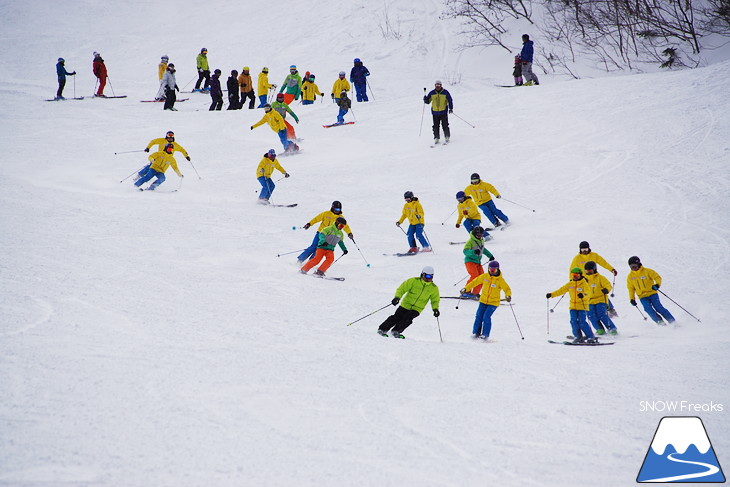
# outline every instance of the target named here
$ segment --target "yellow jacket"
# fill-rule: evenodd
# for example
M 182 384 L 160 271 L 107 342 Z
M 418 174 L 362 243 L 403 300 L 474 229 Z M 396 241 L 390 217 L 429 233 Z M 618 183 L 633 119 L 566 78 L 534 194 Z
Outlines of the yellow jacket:
M 480 302 L 488 305 L 499 306 L 500 302 L 500 290 L 504 291 L 505 297 L 511 296 L 511 289 L 504 279 L 500 271 L 500 275 L 492 276 L 488 272 L 480 275 L 471 281 L 466 286 L 466 290 L 468 291 L 481 284 L 482 288 L 480 298 Z
M 552 292 L 550 297 L 555 297 L 560 296 L 568 292 L 570 296 L 570 305 L 569 309 L 574 310 L 589 310 L 589 287 L 588 282 L 584 277 L 577 281 L 570 281 L 559 289 Z M 581 297 L 577 295 L 581 293 Z
M 321 93 L 317 85 L 307 80 L 302 85 L 302 99 L 308 101 L 314 101 L 317 95 L 323 96 L 323 93 Z
M 279 170 L 282 174 L 286 173 L 285 169 L 281 166 L 277 158 L 272 161 L 269 157 L 264 156 L 260 162 L 257 168 L 256 173 L 257 178 L 262 176 L 268 178 L 273 174 L 274 169 Z
M 332 94 L 335 98 L 339 98 L 342 90 L 349 92 L 351 89 L 351 85 L 347 79 L 341 79 L 339 78 L 334 82 L 332 90 Z
M 607 294 L 602 293 L 602 289 L 606 289 L 610 292 L 612 288 L 610 282 L 606 277 L 596 273 L 592 274 L 587 274 L 584 276 L 588 283 L 589 289 L 588 295 L 589 297 L 589 304 L 607 303 L 608 299 Z
M 158 151 L 164 151 L 164 147 L 168 144 L 167 140 L 164 138 L 157 138 L 151 140 L 146 147 L 147 149 L 151 149 L 154 145 L 158 145 Z M 186 150 L 180 145 L 176 142 L 172 142 L 174 148 L 174 152 L 180 152 L 187 158 L 189 156 Z
M 162 80 L 164 74 L 167 68 L 167 63 L 161 62 L 160 62 L 158 66 L 158 74 L 159 80 Z
M 237 80 L 240 88 L 240 93 L 247 93 L 253 91 L 252 79 L 250 74 L 244 74 L 243 72 L 239 75 Z
M 149 160 L 151 163 L 151 169 L 163 173 L 171 166 L 178 176 L 182 177 L 182 174 L 179 170 L 176 162 L 173 156 L 163 151 L 159 151 L 154 153 L 149 156 Z
M 317 215 L 308 222 L 310 226 L 314 225 L 318 222 L 321 222 L 319 228 L 318 226 L 317 232 L 321 232 L 323 228 L 330 226 L 334 224 L 336 219 L 341 216 L 344 218 L 344 214 L 334 214 L 331 210 L 327 210 Z M 343 231 L 348 235 L 352 233 L 349 224 L 343 227 Z
M 261 72 L 258 76 L 258 96 L 264 95 L 268 95 L 268 91 L 274 86 L 268 82 L 268 73 Z
M 481 220 L 480 214 L 477 206 L 474 201 L 471 197 L 467 197 L 462 203 L 458 203 L 457 207 L 458 209 L 457 214 L 458 212 L 457 224 L 461 224 L 461 223 L 464 218 L 468 219 L 472 219 Z
M 404 204 L 403 212 L 398 222 L 400 224 L 407 218 L 410 225 L 425 224 L 425 219 L 423 207 L 420 203 L 417 198 L 413 198 L 413 200 Z
M 635 294 L 640 298 L 644 298 L 658 293 L 651 288 L 654 284 L 661 285 L 661 276 L 653 270 L 642 266 L 637 271 L 631 270 L 627 277 L 627 286 L 629 295 L 629 299 L 635 299 Z
M 579 254 L 574 257 L 569 268 L 569 274 L 571 269 L 578 267 L 585 271 L 585 265 L 587 261 L 592 261 L 604 268 L 612 272 L 616 269 L 606 261 L 603 257 L 596 253 L 591 251 L 587 254 Z
M 265 113 L 261 120 L 253 125 L 252 128 L 255 128 L 266 123 L 271 127 L 271 129 L 278 133 L 279 131 L 287 129 L 283 118 L 277 111 L 272 109 L 267 113 Z
M 499 192 L 495 188 L 494 186 L 481 180 L 477 185 L 469 184 L 464 190 L 467 196 L 471 196 L 477 206 L 489 201 L 492 199 L 490 193 L 496 196 L 500 196 Z

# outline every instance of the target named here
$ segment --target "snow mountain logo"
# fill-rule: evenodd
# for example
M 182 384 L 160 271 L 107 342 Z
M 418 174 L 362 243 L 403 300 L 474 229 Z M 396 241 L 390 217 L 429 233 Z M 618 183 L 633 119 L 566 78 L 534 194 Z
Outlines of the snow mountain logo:
M 665 417 L 661 419 L 636 480 L 639 483 L 675 482 L 680 483 L 688 482 L 701 483 L 724 483 L 726 480 L 701 419 L 697 417 Z

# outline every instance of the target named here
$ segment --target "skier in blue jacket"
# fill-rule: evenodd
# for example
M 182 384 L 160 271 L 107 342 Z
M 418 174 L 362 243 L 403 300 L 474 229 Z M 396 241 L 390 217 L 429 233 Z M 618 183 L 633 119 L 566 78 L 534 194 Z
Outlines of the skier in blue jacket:
M 58 61 L 56 65 L 56 68 L 58 80 L 58 88 L 55 100 L 63 100 L 65 99 L 62 94 L 65 86 L 66 80 L 66 76 L 73 76 L 77 73 L 74 71 L 70 73 L 66 70 L 64 65 L 65 61 L 63 58 L 58 58 Z
M 353 83 L 356 93 L 356 98 L 358 102 L 365 102 L 369 101 L 367 95 L 367 82 L 366 77 L 370 75 L 369 71 L 363 64 L 360 58 L 354 58 L 354 66 L 351 70 L 350 77 L 350 82 Z
M 522 62 L 522 74 L 525 86 L 539 85 L 539 80 L 532 70 L 533 58 L 534 50 L 533 41 L 531 41 L 528 34 L 523 34 L 522 36 L 523 46 L 520 54 L 520 58 Z

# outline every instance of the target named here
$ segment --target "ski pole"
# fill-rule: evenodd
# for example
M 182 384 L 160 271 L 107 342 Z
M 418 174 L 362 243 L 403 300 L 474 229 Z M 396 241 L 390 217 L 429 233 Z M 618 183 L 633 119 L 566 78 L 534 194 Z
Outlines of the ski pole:
M 146 163 L 145 165 L 136 170 L 128 176 L 123 179 L 124 180 L 118 181 L 121 183 L 126 180 L 128 179 L 135 174 L 136 174 L 140 171 L 145 167 L 147 166 Z
M 554 310 L 562 300 L 565 296 L 565 294 L 563 294 L 558 301 L 554 307 L 550 309 L 551 314 Z
M 425 108 L 426 104 L 424 103 L 422 111 L 422 115 L 421 122 L 419 130 L 419 137 L 420 137 L 422 133 L 422 129 L 425 112 Z M 426 90 L 425 86 L 424 89 L 424 95 L 425 97 Z
M 350 326 L 357 322 L 361 321 L 361 320 L 370 316 L 392 305 L 393 304 L 389 303 L 384 306 L 356 320 L 355 320 L 346 326 Z
M 440 322 L 438 317 L 436 317 L 438 330 L 439 331 L 440 341 L 442 344 L 443 342 L 443 340 L 441 331 L 440 326 Z
M 546 315 L 547 321 L 546 319 L 547 327 L 547 333 L 549 336 L 549 322 L 550 316 L 549 297 L 546 301 L 547 309 Z
M 399 223 L 397 226 L 406 236 L 407 234 L 400 225 Z
M 76 90 L 75 81 L 75 77 L 74 75 L 73 84 L 73 88 L 74 96 L 74 100 L 76 97 Z
M 647 319 L 647 318 L 641 311 L 638 307 L 639 306 L 634 306 L 640 314 L 645 322 Z
M 99 82 L 98 78 L 97 78 L 93 92 L 92 97 L 96 96 L 96 94 L 98 83 Z
M 196 173 L 197 177 L 202 180 L 202 176 L 201 178 L 197 170 L 193 164 L 192 161 L 188 160 Z
M 445 220 L 441 222 L 441 225 L 444 225 L 447 220 L 451 218 L 451 216 L 459 209 L 457 208 L 452 211 L 452 212 Z
M 451 113 L 458 118 L 463 121 L 467 124 L 471 126 L 472 128 L 476 128 L 475 126 L 458 115 L 452 111 Z
M 459 284 L 470 276 L 469 275 L 468 273 L 467 275 L 452 285 L 455 286 Z
M 455 309 L 459 309 L 459 305 L 461 301 L 463 298 L 463 297 L 460 292 L 460 295 L 458 299 L 457 300 L 457 305 L 456 303 Z
M 144 152 L 144 150 L 130 150 L 132 151 L 128 151 L 114 152 L 114 155 L 125 154 L 129 153 L 133 153 Z
M 349 110 L 352 115 L 354 120 L 357 121 L 356 117 L 352 108 L 351 109 L 351 106 Z
M 343 254 L 338 257 L 338 258 L 334 260 L 332 264 L 336 263 L 339 260 L 344 256 L 348 254 L 344 253 Z
M 110 77 L 107 76 L 107 80 L 112 91 L 114 97 L 115 96 L 116 98 L 116 95 L 111 82 Z
M 289 252 L 277 254 L 277 257 L 279 257 L 283 256 L 288 255 L 306 250 L 307 249 L 301 249 L 297 250 Z
M 510 301 L 509 303 L 509 305 L 513 315 L 519 332 L 522 339 L 523 341 L 524 339 L 524 337 L 522 333 L 515 313 L 512 305 Z
M 688 314 L 699 322 L 701 322 L 701 320 L 696 317 L 683 307 L 680 305 L 670 297 L 664 293 L 664 292 L 659 289 L 656 290 L 666 297 L 676 305 Z
M 186 89 L 185 88 L 195 79 L 195 75 L 194 77 L 190 79 L 191 80 L 187 82 L 183 87 L 181 91 Z
M 375 100 L 372 89 L 366 77 L 366 84 L 368 89 L 370 90 L 371 96 L 373 99 L 374 102 Z
M 427 235 L 425 231 L 424 229 L 423 234 L 429 245 L 429 248 L 431 248 L 431 252 L 434 253 L 436 252 L 433 252 L 433 248 L 431 244 L 430 240 Z
M 535 210 L 520 204 L 505 198 L 501 197 L 500 199 L 511 203 L 524 208 L 533 211 L 531 212 L 535 212 Z
M 614 273 L 612 285 L 611 292 L 610 296 L 613 297 L 615 296 L 613 290 L 614 292 L 615 286 L 616 274 Z
M 356 247 L 360 253 L 363 259 L 367 265 L 367 267 L 370 267 L 370 265 L 359 247 L 353 238 L 352 240 Z

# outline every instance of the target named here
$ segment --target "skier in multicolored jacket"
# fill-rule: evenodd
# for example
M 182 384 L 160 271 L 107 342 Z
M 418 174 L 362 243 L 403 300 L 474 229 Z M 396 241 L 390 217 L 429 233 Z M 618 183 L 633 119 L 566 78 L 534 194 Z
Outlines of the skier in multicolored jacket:
M 173 156 L 174 148 L 174 144 L 170 143 L 165 146 L 164 151 L 159 151 L 154 153 L 149 156 L 150 166 L 142 177 L 135 181 L 134 184 L 140 191 L 144 190 L 140 186 L 154 177 L 158 178 L 146 190 L 154 190 L 166 180 L 165 171 L 171 166 L 180 178 L 185 177 L 179 170 L 176 162 Z
M 494 257 L 489 250 L 484 247 L 484 229 L 480 226 L 475 226 L 472 230 L 468 239 L 463 249 L 464 259 L 465 266 L 470 278 L 467 282 L 467 287 L 470 289 L 474 287 L 473 293 L 462 293 L 462 298 L 472 299 L 477 298 L 481 290 L 481 285 L 469 287 L 468 285 L 479 276 L 485 273 L 481 263 L 482 257 L 486 255 L 489 261 L 494 261 Z
M 302 104 L 305 105 L 313 104 L 316 99 L 316 95 L 323 97 L 324 95 L 320 91 L 318 87 L 315 83 L 315 75 L 311 73 L 304 82 L 302 86 Z
M 617 335 L 617 328 L 608 315 L 607 311 L 608 295 L 612 288 L 610 283 L 607 278 L 598 273 L 596 263 L 592 261 L 587 261 L 584 266 L 585 275 L 588 285 L 589 306 L 588 317 L 597 335 L 602 335 L 606 333 L 602 325 L 605 325 L 609 333 L 613 335 Z
M 330 209 L 319 214 L 314 217 L 302 227 L 306 230 L 318 222 L 320 222 L 320 224 L 316 231 L 311 245 L 305 249 L 297 258 L 299 264 L 303 264 L 305 260 L 314 256 L 322 229 L 332 225 L 338 217 L 343 216 L 342 209 L 342 202 L 335 200 L 332 204 Z M 354 236 L 348 224 L 343 227 L 344 231 L 351 240 L 354 240 Z
M 434 317 L 438 318 L 440 314 L 439 308 L 440 298 L 438 286 L 433 282 L 434 274 L 433 266 L 424 266 L 419 277 L 409 278 L 399 286 L 391 303 L 394 306 L 400 305 L 393 315 L 389 316 L 378 328 L 378 334 L 388 337 L 387 333 L 391 331 L 393 337 L 404 339 L 402 333 L 423 310 L 430 301 Z
M 475 203 L 494 226 L 498 227 L 502 225 L 499 220 L 501 220 L 508 225 L 509 219 L 501 210 L 497 209 L 491 195 L 492 193 L 498 200 L 501 196 L 494 186 L 481 180 L 478 173 L 471 174 L 471 183 L 463 190 L 466 194 L 472 197 Z
M 206 92 L 210 90 L 210 71 L 208 62 L 207 57 L 207 52 L 208 52 L 206 48 L 202 48 L 200 52 L 196 58 L 196 64 L 198 75 L 198 79 L 195 85 L 194 92 L 199 92 L 201 91 Z M 202 90 L 201 89 L 201 83 L 205 80 Z
M 583 269 L 576 267 L 571 270 L 571 281 L 554 291 L 546 294 L 547 299 L 569 293 L 570 299 L 569 310 L 570 308 L 570 322 L 574 338 L 574 343 L 584 343 L 582 342 L 594 343 L 597 341 L 593 332 L 590 326 L 586 320 L 589 307 L 589 286 L 588 282 L 583 275 Z M 584 338 L 581 332 L 587 337 L 588 338 Z
M 296 134 L 294 128 L 286 119 L 287 113 L 291 114 L 297 124 L 300 122 L 297 116 L 290 107 L 285 101 L 285 94 L 279 93 L 276 98 L 276 101 L 271 103 L 271 107 L 281 115 L 286 127 L 287 131 L 287 138 L 292 142 L 296 140 Z
M 448 90 L 443 89 L 441 80 L 435 80 L 435 89 L 430 91 L 423 99 L 425 104 L 431 104 L 431 108 L 433 123 L 434 144 L 438 144 L 440 140 L 440 126 L 442 126 L 445 138 L 445 142 L 449 143 L 450 137 L 450 132 L 448 114 L 453 112 L 453 100 Z
M 259 198 L 259 203 L 268 204 L 271 196 L 275 188 L 275 184 L 271 177 L 275 169 L 284 174 L 285 179 L 286 178 L 290 177 L 289 173 L 282 167 L 276 157 L 276 153 L 274 149 L 270 149 L 267 153 L 265 153 L 256 170 L 256 176 L 262 188 Z
M 337 79 L 334 83 L 332 88 L 331 97 L 335 103 L 338 103 L 340 95 L 343 91 L 348 93 L 351 89 L 351 86 L 349 82 L 345 77 L 345 71 L 340 71 Z
M 663 318 L 671 324 L 676 320 L 673 316 L 661 303 L 657 292 L 661 285 L 662 281 L 661 277 L 658 273 L 651 269 L 643 267 L 639 257 L 633 256 L 627 261 L 631 270 L 627 277 L 627 285 L 630 301 L 633 306 L 637 306 L 636 297 L 637 294 L 644 309 L 651 319 L 659 325 L 665 325 Z
M 334 249 L 335 245 L 339 245 L 345 256 L 348 252 L 344 243 L 342 230 L 347 224 L 345 217 L 339 216 L 333 225 L 323 228 L 319 233 L 319 239 L 315 256 L 311 259 L 300 269 L 300 273 L 305 274 L 324 259 L 324 261 L 314 273 L 315 276 L 324 277 L 326 272 L 332 264 L 334 260 Z
M 275 84 L 270 84 L 268 81 L 268 75 L 269 69 L 266 67 L 264 67 L 258 77 L 258 87 L 257 91 L 260 102 L 258 108 L 263 108 L 266 103 L 267 103 L 268 93 L 270 89 L 274 89 L 278 86 Z
M 285 123 L 281 115 L 277 111 L 273 110 L 271 105 L 265 103 L 264 108 L 265 113 L 261 120 L 250 127 L 251 130 L 265 123 L 269 125 L 271 129 L 277 133 L 283 146 L 285 151 L 298 151 L 298 146 L 287 139 L 287 131 Z
M 483 273 L 475 279 L 468 283 L 462 292 L 467 293 L 472 289 L 483 288 L 479 299 L 480 303 L 477 309 L 472 333 L 474 338 L 480 338 L 490 342 L 491 325 L 491 317 L 496 310 L 500 303 L 501 291 L 505 294 L 505 301 L 511 302 L 511 289 L 503 277 L 501 272 L 499 263 L 495 260 L 491 260 L 488 266 L 488 273 Z
M 416 242 L 416 237 L 422 245 L 421 252 L 431 252 L 431 247 L 424 235 L 425 217 L 423 208 L 417 197 L 415 197 L 413 191 L 405 191 L 404 196 L 405 202 L 400 219 L 395 223 L 399 228 L 404 220 L 408 219 L 409 223 L 408 231 L 406 233 L 410 247 L 408 253 L 415 253 L 419 251 Z
M 481 216 L 478 207 L 470 196 L 467 196 L 463 190 L 456 193 L 456 198 L 458 202 L 457 207 L 457 217 L 456 228 L 460 227 L 463 219 L 464 227 L 469 234 L 473 228 L 481 225 Z M 493 238 L 484 230 L 484 235 L 487 241 Z
M 288 104 L 295 100 L 298 100 L 301 92 L 302 79 L 298 73 L 296 65 L 290 65 L 290 74 L 286 76 L 279 93 L 284 93 L 285 97 L 284 102 Z

